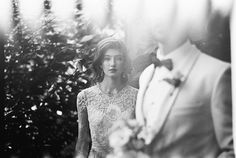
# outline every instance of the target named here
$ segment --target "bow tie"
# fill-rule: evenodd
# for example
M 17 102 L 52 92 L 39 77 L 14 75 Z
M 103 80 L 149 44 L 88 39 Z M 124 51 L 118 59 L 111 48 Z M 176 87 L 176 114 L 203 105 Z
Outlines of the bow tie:
M 171 59 L 169 59 L 161 60 L 155 57 L 157 56 L 153 53 L 151 53 L 151 59 L 152 63 L 156 66 L 154 67 L 159 67 L 164 66 L 171 71 L 173 68 L 173 64 Z

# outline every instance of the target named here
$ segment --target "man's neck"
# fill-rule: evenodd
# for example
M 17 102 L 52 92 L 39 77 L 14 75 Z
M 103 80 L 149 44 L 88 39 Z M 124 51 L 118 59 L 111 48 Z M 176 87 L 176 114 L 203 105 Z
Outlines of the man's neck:
M 181 40 L 180 41 L 170 42 L 159 42 L 158 45 L 160 52 L 161 55 L 165 56 L 169 54 L 178 48 L 182 45 L 187 41 L 187 38 Z

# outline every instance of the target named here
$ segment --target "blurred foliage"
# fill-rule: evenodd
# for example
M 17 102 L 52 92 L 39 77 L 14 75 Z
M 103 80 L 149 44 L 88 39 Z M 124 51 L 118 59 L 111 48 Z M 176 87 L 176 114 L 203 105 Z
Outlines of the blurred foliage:
M 93 33 L 93 29 L 88 24 L 84 22 L 80 15 L 80 11 L 78 9 L 75 18 L 68 25 L 68 21 L 62 28 L 63 23 L 56 21 L 49 11 L 43 16 L 44 24 L 38 29 L 33 31 L 25 25 L 18 15 L 14 15 L 17 22 L 12 32 L 7 35 L 7 41 L 4 49 L 6 66 L 5 69 L 5 81 L 6 103 L 4 110 L 4 116 L 6 136 L 5 135 L 6 142 L 4 150 L 9 155 L 14 155 L 25 158 L 30 157 L 34 158 L 43 157 L 48 154 L 54 157 L 72 157 L 74 150 L 75 142 L 77 135 L 77 125 L 76 96 L 81 90 L 91 85 L 91 71 L 89 69 L 95 46 L 102 37 Z

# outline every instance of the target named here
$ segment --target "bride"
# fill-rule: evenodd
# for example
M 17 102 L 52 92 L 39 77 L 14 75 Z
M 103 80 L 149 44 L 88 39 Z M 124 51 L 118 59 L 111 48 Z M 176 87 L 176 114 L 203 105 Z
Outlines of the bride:
M 111 127 L 117 120 L 134 118 L 134 110 L 136 99 L 137 89 L 127 85 L 127 74 L 130 68 L 130 64 L 128 59 L 127 50 L 124 44 L 119 40 L 111 38 L 106 38 L 98 43 L 97 50 L 93 63 L 94 78 L 97 82 L 97 84 L 80 92 L 77 97 L 78 121 L 78 140 L 77 140 L 75 156 L 77 158 L 91 157 L 96 158 L 102 158 L 106 156 L 112 150 L 109 146 L 108 139 L 108 134 Z

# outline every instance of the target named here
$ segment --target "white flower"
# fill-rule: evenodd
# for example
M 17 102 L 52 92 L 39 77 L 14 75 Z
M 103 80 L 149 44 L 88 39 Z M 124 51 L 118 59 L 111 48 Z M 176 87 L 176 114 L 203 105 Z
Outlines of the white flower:
M 114 150 L 121 148 L 122 148 L 129 142 L 130 138 L 130 137 L 132 134 L 132 130 L 128 129 L 130 128 L 124 127 L 123 128 L 119 128 L 115 131 L 110 134 L 109 139 L 109 143 L 112 148 L 114 148 Z

